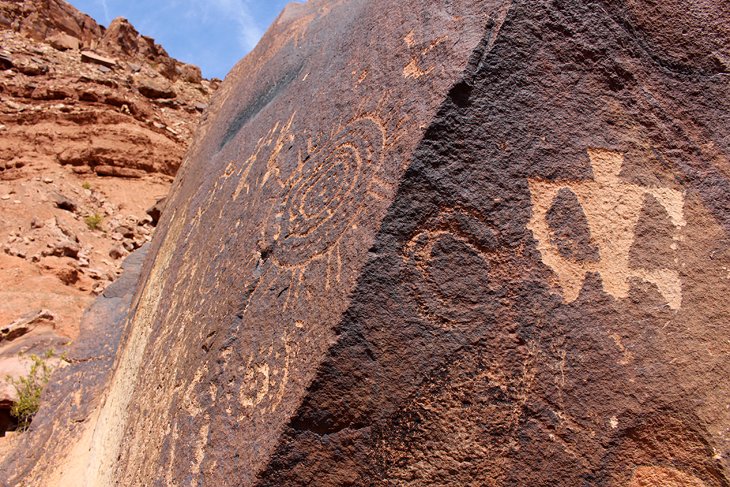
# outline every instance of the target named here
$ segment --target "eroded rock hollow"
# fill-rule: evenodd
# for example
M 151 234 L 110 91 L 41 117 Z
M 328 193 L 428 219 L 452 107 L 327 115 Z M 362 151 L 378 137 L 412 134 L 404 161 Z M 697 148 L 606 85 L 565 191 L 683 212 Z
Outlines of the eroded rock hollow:
M 62 451 L 40 448 L 4 463 L 12 479 L 73 485 L 426 486 L 467 485 L 730 486 L 729 331 L 730 251 L 729 104 L 730 61 L 727 5 L 719 0 L 636 2 L 632 0 L 410 1 L 313 0 L 288 7 L 256 48 L 227 77 L 177 179 L 134 299 L 113 367 L 96 373 L 98 384 L 73 397 L 73 383 L 57 387 L 81 404 L 72 422 L 62 412 L 30 433 L 42 446 L 45 430 L 70 440 Z

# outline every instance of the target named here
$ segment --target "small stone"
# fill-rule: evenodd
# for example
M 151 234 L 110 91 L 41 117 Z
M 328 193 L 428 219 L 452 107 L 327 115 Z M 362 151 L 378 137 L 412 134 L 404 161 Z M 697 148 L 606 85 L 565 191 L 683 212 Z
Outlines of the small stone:
M 109 254 L 110 257 L 116 260 L 121 258 L 128 254 L 127 253 L 124 248 L 118 245 L 115 245 L 110 249 Z
M 202 82 L 202 76 L 201 69 L 195 65 L 184 64 L 180 66 L 179 65 L 178 69 L 181 79 L 189 83 L 198 84 Z
M 65 196 L 59 193 L 54 193 L 53 195 L 54 203 L 55 207 L 60 209 L 74 213 L 78 210 L 77 204 Z
M 61 51 L 72 50 L 78 50 L 80 47 L 80 41 L 76 38 L 65 33 L 58 33 L 48 38 L 48 43 L 54 48 Z
M 53 183 L 55 181 L 52 178 L 48 177 L 44 177 L 42 180 L 44 183 L 49 184 Z
M 46 74 L 48 73 L 49 69 L 47 65 L 36 62 L 30 62 L 26 61 L 17 65 L 18 72 L 19 71 L 27 76 L 36 76 Z
M 163 210 L 164 210 L 167 198 L 163 196 L 163 198 L 158 199 L 156 203 L 150 208 L 146 211 L 147 215 L 151 218 L 151 222 L 150 222 L 152 226 L 156 226 L 159 221 L 161 215 Z
M 82 51 L 81 56 L 81 60 L 82 62 L 98 64 L 104 66 L 108 68 L 112 68 L 116 66 L 116 60 L 102 56 L 101 56 L 90 51 Z
M 110 166 L 106 165 L 99 165 L 94 168 L 95 173 L 100 176 L 118 177 L 125 178 L 140 178 L 144 176 L 145 172 L 141 170 L 123 167 Z
M 176 97 L 177 95 L 170 83 L 164 81 L 148 78 L 142 78 L 138 83 L 138 89 L 139 93 L 148 98 L 153 99 L 171 99 Z
M 0 53 L 0 70 L 6 70 L 11 69 L 14 65 L 12 59 L 8 54 L 4 53 Z
M 57 276 L 64 284 L 68 285 L 72 285 L 79 281 L 79 273 L 77 269 L 71 268 L 66 268 L 57 272 Z

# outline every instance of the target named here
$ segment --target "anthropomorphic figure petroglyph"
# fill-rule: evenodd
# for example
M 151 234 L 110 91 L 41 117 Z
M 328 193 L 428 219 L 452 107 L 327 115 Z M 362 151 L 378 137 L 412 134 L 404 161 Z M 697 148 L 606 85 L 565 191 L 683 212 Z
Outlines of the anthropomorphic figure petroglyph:
M 588 149 L 593 172 L 594 181 L 557 182 L 540 180 L 529 180 L 533 209 L 532 218 L 528 226 L 535 236 L 543 260 L 557 275 L 565 301 L 571 302 L 577 299 L 587 272 L 596 272 L 601 275 L 604 290 L 616 298 L 627 298 L 631 279 L 637 279 L 655 284 L 672 309 L 679 309 L 682 301 L 680 276 L 675 270 L 631 268 L 629 262 L 629 253 L 635 238 L 635 231 L 646 196 L 653 196 L 666 211 L 675 229 L 674 240 L 682 240 L 679 232 L 685 225 L 683 209 L 684 197 L 681 192 L 666 188 L 645 187 L 625 182 L 618 176 L 625 159 L 620 153 L 602 149 Z M 599 249 L 599 259 L 595 262 L 580 262 L 562 257 L 551 240 L 551 233 L 546 216 L 559 191 L 565 188 L 572 190 L 586 215 L 592 243 Z

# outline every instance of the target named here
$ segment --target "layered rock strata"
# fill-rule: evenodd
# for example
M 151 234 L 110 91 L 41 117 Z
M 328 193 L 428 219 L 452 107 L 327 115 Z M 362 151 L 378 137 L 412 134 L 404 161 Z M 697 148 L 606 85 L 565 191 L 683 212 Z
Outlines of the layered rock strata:
M 22 328 L 24 334 L 0 341 L 0 416 L 5 415 L 18 396 L 6 376 L 18 380 L 30 371 L 29 354 L 61 354 L 68 342 L 77 338 L 83 311 L 121 272 L 121 259 L 151 239 L 156 221 L 145 212 L 165 196 L 217 81 L 204 80 L 198 68 L 173 59 L 149 37 L 142 36 L 125 19 L 117 19 L 106 29 L 62 0 L 0 1 L 0 215 L 0 329 L 45 309 L 49 317 Z M 0 426 L 1 437 L 11 425 L 4 424 Z

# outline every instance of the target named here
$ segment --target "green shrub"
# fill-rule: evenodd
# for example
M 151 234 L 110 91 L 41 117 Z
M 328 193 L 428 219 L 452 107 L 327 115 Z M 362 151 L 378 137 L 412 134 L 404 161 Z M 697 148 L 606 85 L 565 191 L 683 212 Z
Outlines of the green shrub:
M 18 379 L 9 378 L 10 382 L 14 385 L 18 394 L 18 401 L 12 406 L 11 413 L 18 421 L 18 429 L 22 431 L 27 429 L 40 406 L 40 398 L 43 390 L 49 381 L 53 368 L 42 358 L 36 355 L 31 355 L 32 365 L 29 373 L 26 377 L 22 377 Z M 53 357 L 53 351 L 50 351 L 45 354 L 45 358 L 49 359 Z
M 90 182 L 86 181 L 82 184 L 82 188 L 88 190 L 92 189 L 91 188 Z
M 101 230 L 101 225 L 103 221 L 103 217 L 97 213 L 84 217 L 84 221 L 90 230 Z

